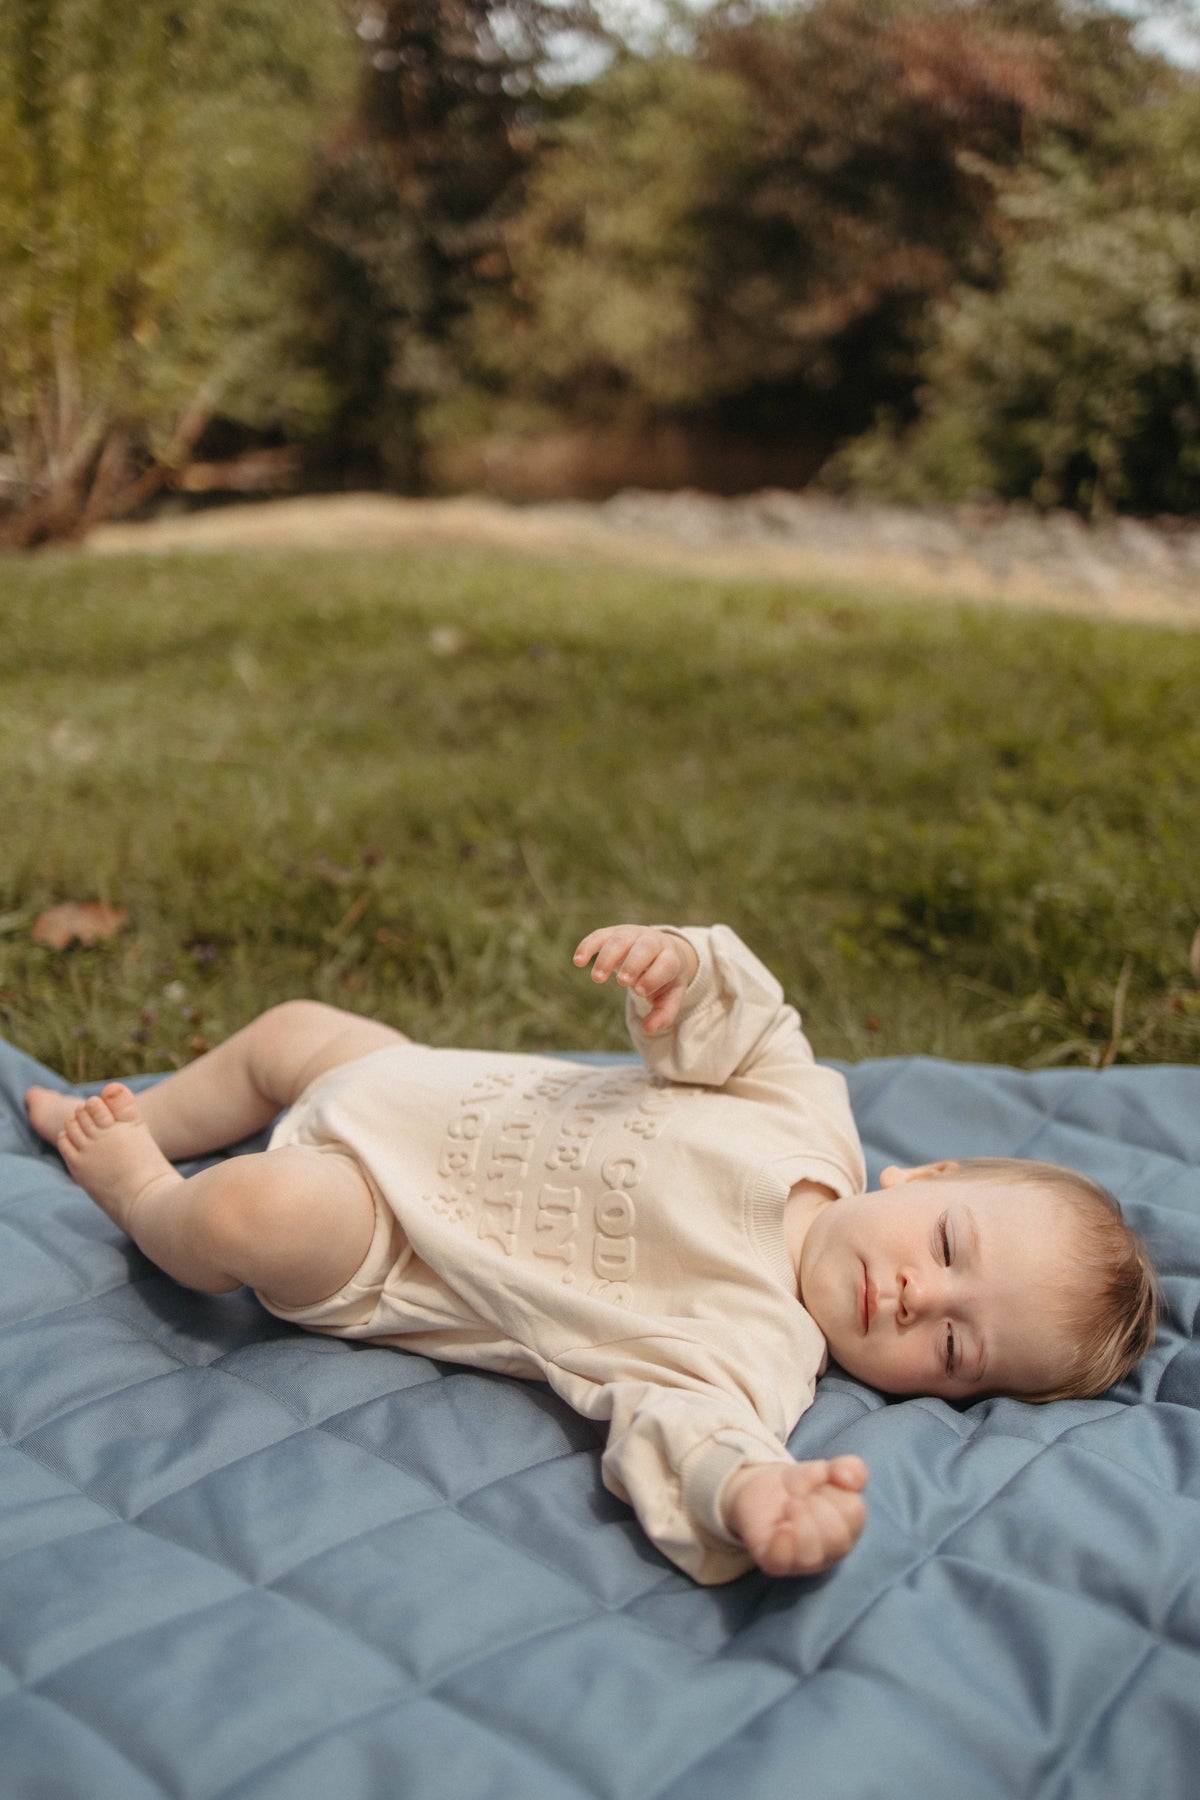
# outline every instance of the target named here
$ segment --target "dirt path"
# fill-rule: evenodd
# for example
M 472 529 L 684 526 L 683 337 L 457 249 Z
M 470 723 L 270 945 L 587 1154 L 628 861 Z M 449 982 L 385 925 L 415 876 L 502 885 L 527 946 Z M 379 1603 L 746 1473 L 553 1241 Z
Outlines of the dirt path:
M 1131 520 L 1090 528 L 1068 514 L 1042 518 L 1014 509 L 906 510 L 771 491 L 725 501 L 696 493 L 658 494 L 630 492 L 603 503 L 560 503 L 519 507 L 483 497 L 413 500 L 371 493 L 294 497 L 96 528 L 83 547 L 88 553 L 345 548 L 393 553 L 408 546 L 463 544 L 559 560 L 583 560 L 675 570 L 712 577 L 780 582 L 845 581 L 887 598 L 917 593 L 1200 629 L 1200 526 L 1153 527 Z

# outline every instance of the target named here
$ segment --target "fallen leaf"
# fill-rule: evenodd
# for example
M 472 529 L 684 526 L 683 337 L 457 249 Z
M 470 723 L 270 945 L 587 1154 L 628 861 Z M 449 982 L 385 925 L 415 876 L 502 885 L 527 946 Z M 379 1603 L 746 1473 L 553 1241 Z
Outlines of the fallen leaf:
M 35 943 L 61 951 L 76 941 L 86 946 L 114 937 L 128 924 L 129 916 L 125 910 L 98 901 L 62 903 L 40 914 L 34 923 L 32 934 Z

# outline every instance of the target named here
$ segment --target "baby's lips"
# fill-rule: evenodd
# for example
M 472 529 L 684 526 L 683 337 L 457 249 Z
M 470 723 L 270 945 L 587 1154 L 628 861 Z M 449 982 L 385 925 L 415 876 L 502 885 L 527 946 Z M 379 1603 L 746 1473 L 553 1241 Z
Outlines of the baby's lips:
M 863 1273 L 863 1284 L 860 1290 L 859 1303 L 860 1319 L 863 1323 L 864 1333 L 868 1332 L 878 1309 L 878 1291 L 875 1283 L 871 1280 L 864 1264 Z

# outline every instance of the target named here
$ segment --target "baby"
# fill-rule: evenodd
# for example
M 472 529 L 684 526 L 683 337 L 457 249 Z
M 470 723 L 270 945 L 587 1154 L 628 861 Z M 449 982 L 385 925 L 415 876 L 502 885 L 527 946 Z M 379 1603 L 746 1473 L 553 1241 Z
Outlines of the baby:
M 573 961 L 626 988 L 628 1023 L 641 1065 L 602 1067 L 543 1056 L 428 1048 L 389 1027 L 308 1000 L 284 1003 L 138 1098 L 116 1082 L 88 1101 L 37 1086 L 27 1093 L 29 1119 L 96 1203 L 173 1279 L 209 1293 L 249 1285 L 273 1314 L 316 1331 L 388 1344 L 548 1383 L 583 1415 L 609 1425 L 602 1474 L 666 1555 L 701 1583 L 728 1581 L 754 1563 L 770 1575 L 814 1574 L 848 1553 L 863 1529 L 866 1468 L 856 1455 L 796 1463 L 785 1446 L 827 1360 L 885 1392 L 963 1401 L 998 1392 L 1034 1400 L 1098 1394 L 1129 1371 L 1153 1341 L 1157 1291 L 1148 1258 L 1110 1195 L 1083 1176 L 1048 1165 L 997 1160 L 887 1168 L 871 1192 L 843 1077 L 818 1064 L 777 981 L 726 926 L 681 929 L 619 925 L 588 934 Z M 172 1165 L 243 1139 L 275 1122 L 269 1146 L 183 1178 Z

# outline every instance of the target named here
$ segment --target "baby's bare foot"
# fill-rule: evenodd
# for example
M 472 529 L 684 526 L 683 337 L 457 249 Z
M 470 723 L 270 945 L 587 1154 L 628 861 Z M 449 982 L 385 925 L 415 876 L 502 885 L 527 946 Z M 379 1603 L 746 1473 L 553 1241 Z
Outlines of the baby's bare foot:
M 135 1096 L 125 1085 L 113 1082 L 103 1089 L 101 1096 L 74 1103 L 73 1110 L 56 1139 L 56 1145 L 74 1179 L 121 1228 L 128 1232 L 134 1206 L 148 1189 L 164 1181 L 179 1182 L 183 1179 L 159 1150 L 143 1120 Z
M 46 1142 L 53 1144 L 80 1105 L 78 1095 L 32 1085 L 25 1093 L 26 1112 L 33 1127 Z

